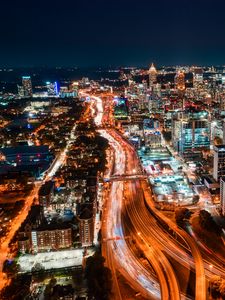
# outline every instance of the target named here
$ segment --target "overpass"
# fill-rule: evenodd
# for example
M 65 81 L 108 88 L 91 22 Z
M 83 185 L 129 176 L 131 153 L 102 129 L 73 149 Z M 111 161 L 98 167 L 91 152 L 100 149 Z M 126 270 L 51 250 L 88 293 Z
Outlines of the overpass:
M 104 182 L 121 181 L 138 180 L 136 179 L 142 180 L 146 180 L 148 178 L 147 175 L 136 173 L 138 174 L 134 174 L 118 175 L 114 175 L 109 178 L 104 178 Z

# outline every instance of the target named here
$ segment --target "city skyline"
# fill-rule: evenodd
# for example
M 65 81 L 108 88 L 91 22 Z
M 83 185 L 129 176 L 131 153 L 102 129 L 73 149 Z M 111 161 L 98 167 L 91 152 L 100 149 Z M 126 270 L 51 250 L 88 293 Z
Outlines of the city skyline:
M 147 70 L 127 68 L 97 72 L 99 78 L 92 79 L 88 70 L 78 79 L 69 78 L 69 68 L 61 72 L 52 69 L 55 79 L 48 77 L 51 72 L 32 71 L 20 76 L 18 72 L 4 70 L 0 73 L 3 79 L 0 86 L 0 165 L 0 238 L 1 242 L 0 279 L 0 298 L 6 300 L 15 298 L 50 299 L 65 292 L 67 299 L 87 299 L 91 297 L 97 300 L 135 299 L 140 296 L 146 299 L 171 300 L 187 299 L 206 300 L 208 296 L 214 295 L 212 299 L 223 297 L 225 250 L 223 240 L 223 231 L 225 227 L 225 144 L 225 77 L 224 68 L 204 67 L 183 67 L 159 69 L 152 63 Z M 192 268 L 196 276 L 189 276 Z M 76 273 L 79 283 L 72 278 Z M 121 282 L 126 282 L 126 286 L 120 287 Z M 18 297 L 15 293 L 15 287 L 19 290 Z M 123 280 L 118 274 L 123 274 Z
M 1 40 L 0 55 L 0 300 L 51 300 L 55 299 L 74 300 L 190 300 L 212 300 L 225 299 L 225 58 L 225 36 L 224 0 L 160 0 L 156 1 L 142 0 L 85 0 L 44 0 L 35 1 L 22 0 L 18 1 L 4 1 L 1 6 L 0 31 Z

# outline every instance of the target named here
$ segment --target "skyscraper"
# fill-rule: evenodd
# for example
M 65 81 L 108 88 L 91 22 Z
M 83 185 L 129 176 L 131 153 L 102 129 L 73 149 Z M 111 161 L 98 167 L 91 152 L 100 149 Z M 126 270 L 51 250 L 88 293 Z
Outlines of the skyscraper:
M 225 176 L 223 176 L 222 178 L 221 176 L 220 183 L 220 204 L 221 210 L 223 217 L 225 214 Z
M 203 85 L 203 72 L 202 68 L 195 68 L 193 72 L 193 87 L 196 89 L 198 89 L 202 87 Z
M 186 156 L 190 150 L 195 150 L 193 151 L 204 149 L 210 149 L 210 125 L 207 118 L 207 112 L 203 111 L 199 112 L 191 113 L 179 113 L 173 117 L 172 122 L 172 138 L 174 149 L 182 155 Z
M 18 91 L 18 93 L 19 97 L 23 98 L 24 96 L 24 90 L 23 86 L 19 85 L 17 85 Z
M 213 172 L 213 176 L 216 181 L 217 181 L 223 176 L 225 176 L 225 145 L 216 145 L 218 146 L 214 146 L 214 155 Z
M 149 86 L 152 91 L 154 84 L 158 83 L 157 82 L 157 71 L 153 63 L 152 63 L 150 68 L 149 69 Z
M 24 93 L 24 97 L 32 97 L 32 86 L 31 77 L 29 76 L 23 76 L 22 79 L 22 84 Z
M 48 96 L 58 96 L 58 87 L 57 82 L 52 83 L 50 82 L 46 82 L 46 84 Z
M 180 92 L 184 92 L 185 88 L 185 75 L 183 71 L 179 70 L 178 71 L 175 76 L 174 81 L 176 89 Z

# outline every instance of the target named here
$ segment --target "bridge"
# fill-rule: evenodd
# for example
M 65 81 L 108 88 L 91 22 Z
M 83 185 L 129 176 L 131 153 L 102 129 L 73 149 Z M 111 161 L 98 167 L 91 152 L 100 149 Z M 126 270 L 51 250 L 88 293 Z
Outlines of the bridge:
M 137 174 L 133 174 L 119 175 L 114 175 L 109 178 L 103 178 L 104 182 L 120 181 L 137 180 L 146 179 L 148 178 L 147 175 L 142 174 L 138 173 Z

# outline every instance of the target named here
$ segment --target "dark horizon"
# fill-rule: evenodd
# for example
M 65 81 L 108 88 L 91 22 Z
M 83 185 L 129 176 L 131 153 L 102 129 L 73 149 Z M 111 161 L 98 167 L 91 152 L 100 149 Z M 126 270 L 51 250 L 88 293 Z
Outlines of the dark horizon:
M 157 65 L 221 65 L 225 64 L 224 54 L 225 50 L 225 19 L 223 15 L 225 4 L 223 0 L 199 0 L 194 3 L 187 0 L 173 0 L 169 1 L 161 0 L 151 3 L 147 0 L 138 1 L 130 0 L 118 0 L 110 1 L 98 0 L 94 1 L 88 0 L 86 2 L 67 0 L 63 2 L 56 0 L 40 1 L 33 3 L 27 0 L 22 0 L 13 4 L 5 0 L 1 5 L 2 15 L 0 21 L 1 46 L 0 51 L 0 65 L 6 67 L 28 67 L 46 65 L 50 67 L 55 66 L 69 66 L 73 65 L 82 67 L 109 66 L 127 66 L 134 65 L 147 66 L 153 61 Z
M 225 63 L 223 64 L 173 64 L 175 65 L 169 64 L 165 64 L 161 65 L 156 63 L 155 62 L 150 60 L 149 64 L 145 65 L 113 65 L 85 66 L 61 65 L 28 65 L 26 66 L 0 65 L 0 71 L 3 72 L 5 70 L 9 71 L 11 69 L 15 71 L 15 70 L 19 70 L 42 69 L 54 69 L 58 70 L 63 69 L 71 69 L 71 71 L 82 70 L 90 70 L 95 71 L 100 70 L 98 71 L 116 70 L 133 68 L 138 69 L 144 69 L 148 70 L 152 63 L 153 63 L 156 68 L 159 69 L 165 68 L 188 67 L 193 67 L 208 68 L 212 67 L 219 68 L 225 68 Z

